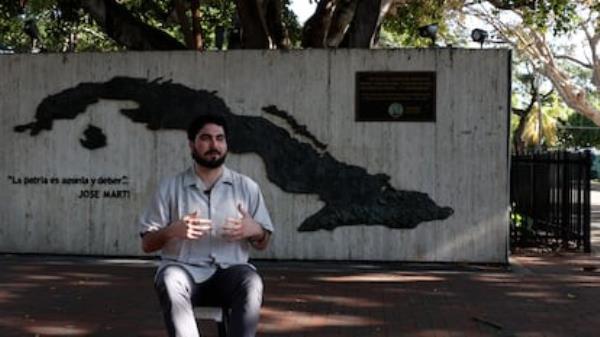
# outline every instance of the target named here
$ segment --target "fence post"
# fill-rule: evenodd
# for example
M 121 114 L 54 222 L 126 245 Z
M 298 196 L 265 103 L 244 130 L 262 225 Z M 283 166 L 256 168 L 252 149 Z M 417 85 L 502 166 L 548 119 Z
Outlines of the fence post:
M 591 194 L 591 175 L 592 155 L 590 150 L 587 150 L 583 153 L 585 154 L 584 161 L 585 159 L 584 176 L 585 177 L 584 184 L 584 200 L 583 211 L 584 215 L 583 224 L 583 237 L 584 253 L 591 253 L 591 202 L 590 198 Z
M 570 171 L 568 153 L 566 152 L 561 152 L 559 157 L 559 161 L 563 167 L 563 179 L 561 188 L 562 192 L 562 197 L 561 210 L 562 214 L 560 224 L 560 236 L 562 241 L 562 245 L 564 248 L 568 248 L 569 238 L 568 234 L 571 215 L 571 199 L 570 197 L 572 192 L 571 189 L 571 175 Z

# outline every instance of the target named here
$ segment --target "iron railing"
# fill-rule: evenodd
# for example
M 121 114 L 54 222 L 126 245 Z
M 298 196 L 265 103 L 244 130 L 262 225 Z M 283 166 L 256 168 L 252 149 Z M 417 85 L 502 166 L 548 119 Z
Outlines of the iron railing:
M 561 151 L 512 156 L 511 163 L 511 190 L 510 194 L 511 208 L 511 246 L 546 246 L 556 248 L 579 249 L 583 248 L 585 252 L 591 252 L 590 231 L 590 183 L 591 155 L 590 151 L 578 152 L 565 152 Z

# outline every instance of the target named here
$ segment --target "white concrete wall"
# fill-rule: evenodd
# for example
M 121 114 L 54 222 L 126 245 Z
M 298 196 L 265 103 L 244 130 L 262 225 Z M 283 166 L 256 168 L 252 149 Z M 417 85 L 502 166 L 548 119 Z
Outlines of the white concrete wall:
M 344 226 L 331 231 L 297 232 L 300 223 L 323 206 L 316 195 L 288 194 L 267 180 L 263 163 L 257 155 L 231 155 L 227 165 L 254 178 L 261 185 L 277 231 L 269 251 L 255 256 L 268 258 L 415 261 L 470 261 L 505 262 L 507 258 L 508 224 L 508 133 L 510 53 L 504 50 L 419 49 L 415 50 L 372 50 L 238 51 L 207 53 L 184 52 L 124 53 L 61 55 L 13 55 L 0 57 L 0 173 L 0 252 L 21 252 L 120 255 L 142 255 L 134 220 L 161 178 L 186 168 L 190 163 L 185 134 L 181 131 L 151 131 L 121 115 L 117 110 L 133 103 L 120 101 L 101 101 L 73 120 L 55 122 L 52 130 L 34 137 L 13 131 L 14 126 L 32 121 L 38 104 L 47 96 L 81 83 L 106 81 L 116 76 L 169 79 L 195 89 L 216 90 L 234 114 L 263 116 L 282 126 L 281 121 L 264 113 L 260 108 L 272 104 L 290 113 L 322 142 L 328 144 L 328 151 L 339 161 L 363 167 L 370 173 L 389 174 L 395 189 L 424 192 L 439 205 L 452 207 L 455 213 L 446 220 L 422 223 L 414 229 L 392 229 L 381 226 Z M 435 123 L 375 122 L 354 122 L 355 71 L 435 71 L 437 75 L 437 119 Z M 8 177 L 127 177 L 129 184 L 117 188 L 130 190 L 131 198 L 86 200 L 76 198 L 84 185 L 40 184 L 15 184 Z M 89 123 L 102 127 L 108 136 L 108 147 L 93 151 L 85 150 L 78 141 Z

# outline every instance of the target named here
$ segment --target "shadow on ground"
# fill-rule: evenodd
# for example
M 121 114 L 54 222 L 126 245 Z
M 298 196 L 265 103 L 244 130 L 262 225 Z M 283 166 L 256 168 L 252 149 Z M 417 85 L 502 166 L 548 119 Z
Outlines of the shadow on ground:
M 582 255 L 514 256 L 512 267 L 460 265 L 420 265 L 305 263 L 261 261 L 257 263 L 265 282 L 265 301 L 262 312 L 259 336 L 466 336 L 565 336 L 596 337 L 598 332 L 600 293 L 599 259 Z M 4 255 L 0 258 L 3 268 L 0 278 L 0 336 L 165 336 L 158 304 L 152 286 L 154 267 L 152 261 Z M 205 336 L 216 336 L 216 330 L 211 322 L 201 322 Z

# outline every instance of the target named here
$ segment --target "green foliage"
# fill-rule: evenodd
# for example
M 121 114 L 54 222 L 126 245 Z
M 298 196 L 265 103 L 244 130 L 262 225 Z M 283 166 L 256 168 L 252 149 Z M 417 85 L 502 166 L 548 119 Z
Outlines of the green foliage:
M 533 227 L 534 219 L 528 216 L 519 213 L 515 211 L 516 204 L 515 206 L 514 202 L 511 206 L 510 218 L 511 234 L 511 248 L 518 247 L 522 247 L 530 245 L 536 241 L 537 233 Z
M 401 47 L 405 46 L 416 47 L 428 47 L 430 44 L 430 40 L 419 36 L 418 28 L 429 24 L 438 23 L 437 41 L 444 41 L 437 45 L 462 45 L 466 40 L 461 28 L 456 26 L 456 15 L 462 15 L 460 10 L 464 5 L 464 0 L 448 0 L 444 1 L 436 0 L 408 0 L 394 8 L 384 19 L 380 36 L 380 40 L 379 44 L 384 47 Z
M 109 38 L 81 7 L 81 0 L 28 0 L 26 8 L 21 9 L 18 1 L 0 1 L 0 48 L 12 50 L 18 53 L 32 52 L 33 40 L 25 33 L 25 25 L 28 19 L 33 23 L 39 32 L 39 40 L 36 45 L 44 51 L 50 52 L 115 51 L 123 48 Z M 184 39 L 182 30 L 174 14 L 174 2 L 170 0 L 123 0 L 118 2 L 129 10 L 131 14 L 146 24 L 164 31 L 183 43 Z M 201 28 L 206 50 L 215 48 L 217 30 L 231 31 L 234 27 L 234 19 L 237 15 L 234 0 L 208 0 L 200 2 L 201 20 Z M 283 20 L 288 29 L 292 44 L 298 46 L 301 39 L 301 28 L 296 16 L 289 8 L 289 0 L 284 0 Z M 188 19 L 191 13 L 186 11 Z
M 559 139 L 562 145 L 567 148 L 572 147 L 576 148 L 587 147 L 600 147 L 600 128 L 594 124 L 591 120 L 580 114 L 576 113 L 572 113 L 566 120 L 562 121 L 562 126 L 559 132 Z
M 208 49 L 215 48 L 216 30 L 223 28 L 226 32 L 230 32 L 234 27 L 234 19 L 237 15 L 237 13 L 234 1 L 228 0 L 215 0 L 207 2 L 202 2 L 201 8 L 202 14 L 202 19 L 201 26 L 204 33 L 205 43 Z M 292 46 L 299 47 L 301 39 L 302 29 L 295 14 L 289 8 L 289 0 L 283 0 L 283 8 L 282 19 L 285 26 L 288 31 L 289 37 L 292 43 Z
M 565 246 L 561 239 L 555 237 L 556 233 L 546 222 L 538 220 L 525 214 L 517 213 L 515 203 L 511 203 L 510 220 L 510 247 L 511 251 L 515 251 L 518 248 L 543 248 L 553 250 L 564 248 Z
M 28 46 L 28 39 L 23 30 L 23 23 L 18 19 L 19 11 L 18 1 L 7 1 L 5 2 L 0 2 L 0 48 L 13 50 L 17 52 L 21 50 L 21 46 Z
M 526 216 L 520 214 L 516 212 L 511 212 L 510 215 L 510 219 L 512 224 L 517 228 L 522 228 L 526 226 Z M 513 204 L 511 208 L 515 206 Z
M 438 36 L 442 36 L 448 32 L 446 21 L 443 16 L 449 5 L 443 1 L 433 0 L 426 0 L 420 1 L 410 0 L 404 5 L 397 7 L 394 15 L 390 15 L 384 19 L 380 39 L 380 44 L 387 46 L 398 47 L 403 46 L 426 47 L 430 45 L 430 39 L 419 37 L 418 28 L 422 26 L 434 23 L 438 23 Z
M 217 30 L 222 29 L 227 32 L 230 32 L 234 27 L 234 16 L 237 15 L 234 1 L 222 0 L 220 1 L 215 1 L 212 5 L 209 3 L 205 3 L 201 4 L 201 8 L 202 16 L 201 25 L 206 49 L 212 49 L 216 48 L 216 42 Z
M 545 148 L 563 147 L 560 137 L 559 127 L 560 121 L 568 118 L 569 110 L 561 100 L 556 91 L 551 91 L 551 83 L 547 81 L 542 81 L 540 76 L 535 75 L 532 68 L 522 61 L 515 59 L 513 62 L 513 81 L 512 85 L 511 106 L 515 109 L 524 110 L 531 109 L 521 122 L 521 118 L 515 114 L 511 114 L 511 144 L 515 136 L 519 136 L 525 147 L 532 149 L 538 146 Z M 522 134 L 516 135 L 517 128 L 520 122 L 524 123 L 523 124 Z M 541 88 L 536 98 L 535 87 Z M 540 113 L 541 115 L 541 128 L 542 134 L 540 139 Z M 538 103 L 542 105 L 540 110 Z M 531 107 L 532 100 L 534 104 Z
M 20 8 L 17 1 L 0 2 L 0 43 L 6 48 L 13 50 L 18 53 L 32 52 L 34 47 L 33 40 L 26 32 L 26 27 L 37 30 L 36 48 L 46 52 L 85 51 L 109 51 L 121 49 L 115 43 L 106 36 L 87 14 L 83 12 L 79 6 L 79 1 L 73 0 L 62 0 L 46 1 L 39 0 L 27 2 L 27 8 Z
M 234 2 L 230 0 L 214 0 L 209 2 L 202 2 L 201 6 L 202 18 L 201 24 L 206 46 L 209 49 L 216 48 L 216 29 L 225 29 L 226 32 L 231 32 L 235 24 L 234 19 L 237 15 L 236 7 Z M 301 39 L 302 29 L 295 14 L 289 8 L 289 0 L 283 0 L 283 6 L 282 20 L 288 31 L 289 37 L 293 46 L 299 47 Z
M 291 43 L 291 47 L 296 48 L 300 48 L 301 44 L 302 36 L 302 27 L 299 22 L 298 18 L 294 12 L 290 8 L 290 0 L 284 0 L 283 19 L 284 24 L 288 32 L 289 38 Z
M 562 116 L 559 120 L 561 124 L 559 135 L 559 140 L 563 147 L 573 147 L 577 148 L 586 147 L 595 147 L 600 148 L 600 128 L 592 121 L 586 117 L 571 110 L 566 108 L 567 114 Z M 586 96 L 589 102 L 598 109 L 600 109 L 600 92 L 593 86 L 589 80 L 592 76 L 590 69 L 568 65 L 564 67 L 569 73 L 573 82 L 586 90 Z
M 571 31 L 576 28 L 577 10 L 577 5 L 573 1 L 565 0 L 550 0 L 548 1 L 537 1 L 533 2 L 533 8 L 527 7 L 522 7 L 520 10 L 522 11 L 525 24 L 529 26 L 534 27 L 542 31 L 546 31 L 548 27 L 552 27 L 553 34 L 556 36 Z

